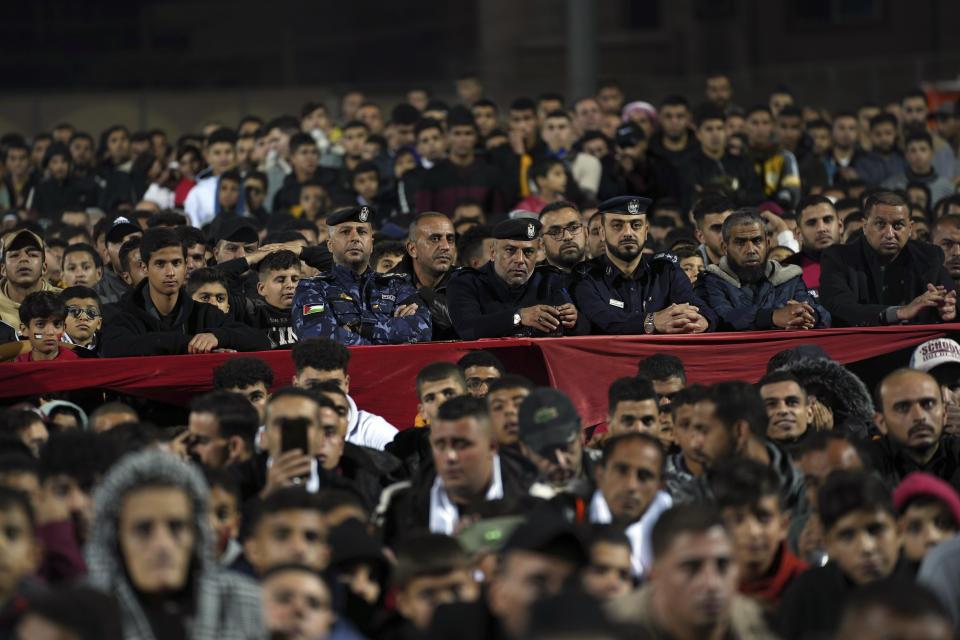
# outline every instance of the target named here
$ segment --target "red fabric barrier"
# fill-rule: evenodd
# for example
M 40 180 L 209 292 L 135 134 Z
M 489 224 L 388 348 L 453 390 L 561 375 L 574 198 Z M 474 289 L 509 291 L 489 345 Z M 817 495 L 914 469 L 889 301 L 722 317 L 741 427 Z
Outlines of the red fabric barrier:
M 360 407 L 381 415 L 401 429 L 412 424 L 417 408 L 413 378 L 424 365 L 437 360 L 455 361 L 471 350 L 487 349 L 499 356 L 509 371 L 525 375 L 539 384 L 550 384 L 569 393 L 587 425 L 602 422 L 606 411 L 606 389 L 614 378 L 634 375 L 638 359 L 657 353 L 676 355 L 684 361 L 690 382 L 710 383 L 725 379 L 757 380 L 763 373 L 768 359 L 779 351 L 802 344 L 817 343 L 844 365 L 913 346 L 960 329 L 960 324 L 904 327 L 702 334 L 693 336 L 593 336 L 547 339 L 505 339 L 411 345 L 353 347 L 350 365 L 351 393 Z M 201 355 L 0 364 L 0 397 L 9 398 L 46 392 L 98 388 L 184 405 L 196 394 L 211 389 L 212 369 L 238 354 Z M 265 360 L 275 372 L 275 389 L 290 383 L 295 371 L 288 350 L 250 354 Z

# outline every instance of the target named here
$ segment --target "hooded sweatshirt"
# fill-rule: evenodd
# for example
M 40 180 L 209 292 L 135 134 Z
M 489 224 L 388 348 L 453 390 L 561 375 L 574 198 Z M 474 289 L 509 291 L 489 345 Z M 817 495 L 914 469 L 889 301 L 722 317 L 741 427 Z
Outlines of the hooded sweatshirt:
M 159 450 L 145 450 L 127 455 L 111 469 L 94 495 L 94 525 L 86 550 L 90 585 L 115 596 L 121 611 L 124 640 L 163 640 L 151 625 L 151 618 L 128 577 L 120 550 L 118 535 L 120 513 L 127 495 L 141 488 L 159 485 L 184 489 L 192 503 L 195 529 L 195 546 L 187 591 L 192 599 L 191 615 L 181 620 L 189 640 L 256 639 L 267 637 L 262 617 L 258 586 L 249 579 L 221 568 L 215 557 L 215 545 L 207 514 L 207 489 L 202 475 L 197 468 Z

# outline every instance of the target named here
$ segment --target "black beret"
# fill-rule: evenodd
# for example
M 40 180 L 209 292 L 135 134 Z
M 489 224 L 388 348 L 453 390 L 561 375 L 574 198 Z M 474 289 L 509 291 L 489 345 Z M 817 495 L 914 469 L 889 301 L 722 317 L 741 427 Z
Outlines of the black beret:
M 530 241 L 539 237 L 542 226 L 538 219 L 531 218 L 515 218 L 503 220 L 493 228 L 493 238 L 498 239 L 506 239 L 524 241 Z
M 369 206 L 358 206 L 356 207 L 342 209 L 330 215 L 327 219 L 327 225 L 332 226 L 347 222 L 371 223 L 376 213 L 374 208 Z
M 629 215 L 634 215 L 645 214 L 652 203 L 651 199 L 643 197 L 626 195 L 608 199 L 598 205 L 598 213 L 611 213 Z

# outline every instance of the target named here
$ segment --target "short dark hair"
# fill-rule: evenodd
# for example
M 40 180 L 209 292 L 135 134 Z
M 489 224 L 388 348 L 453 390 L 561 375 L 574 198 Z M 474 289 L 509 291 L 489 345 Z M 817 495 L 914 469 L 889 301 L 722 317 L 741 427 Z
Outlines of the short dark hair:
M 802 220 L 804 210 L 819 205 L 828 205 L 836 214 L 836 208 L 830 199 L 820 194 L 809 194 L 802 199 L 796 209 L 798 222 Z
M 0 412 L 0 433 L 16 436 L 31 425 L 37 422 L 43 422 L 43 417 L 37 412 L 27 409 L 5 409 Z
M 232 146 L 236 146 L 237 136 L 235 131 L 226 127 L 222 127 L 212 131 L 206 141 L 206 146 L 211 146 L 218 143 L 226 143 Z
M 351 355 L 349 349 L 340 343 L 329 338 L 310 338 L 296 343 L 292 348 L 291 353 L 295 368 L 298 374 L 308 367 L 323 371 L 330 371 L 337 370 L 346 372 Z
M 670 405 L 671 411 L 675 416 L 677 408 L 681 406 L 692 405 L 706 398 L 710 388 L 701 384 L 693 384 L 678 391 L 671 399 Z
M 24 491 L 0 485 L 0 512 L 7 512 L 17 509 L 21 510 L 27 518 L 30 529 L 30 536 L 32 539 L 36 524 L 36 517 L 28 496 Z
M 707 195 L 697 200 L 693 207 L 693 213 L 695 221 L 699 225 L 704 219 L 706 215 L 721 213 L 734 210 L 735 206 L 733 202 L 725 196 L 711 195 Z
M 697 128 L 699 128 L 706 122 L 710 120 L 719 120 L 724 123 L 726 116 L 724 111 L 721 107 L 713 103 L 706 103 L 697 107 L 694 113 L 694 120 Z
M 463 372 L 456 364 L 445 361 L 437 361 L 429 364 L 423 367 L 417 374 L 415 380 L 415 386 L 418 399 L 421 395 L 422 385 L 429 382 L 438 382 L 450 378 L 452 378 L 460 382 L 461 386 L 465 389 L 466 383 Z
M 41 481 L 56 475 L 65 475 L 75 480 L 80 487 L 89 490 L 110 467 L 115 459 L 114 446 L 101 435 L 91 431 L 73 429 L 53 433 L 41 450 L 40 459 Z
M 683 362 L 679 357 L 666 354 L 655 354 L 643 359 L 638 362 L 637 377 L 643 377 L 653 381 L 661 381 L 666 380 L 672 377 L 679 377 L 686 385 L 686 375 Z
M 527 377 L 515 374 L 505 374 L 493 381 L 488 386 L 487 396 L 495 392 L 506 389 L 522 388 L 532 392 L 536 385 Z
M 300 258 L 293 251 L 287 250 L 281 250 L 269 254 L 263 258 L 257 266 L 258 273 L 262 279 L 268 278 L 271 271 L 277 271 L 300 267 Z
M 196 269 L 192 272 L 186 282 L 185 287 L 187 293 L 190 297 L 199 289 L 206 284 L 215 283 L 219 283 L 229 292 L 227 277 L 220 269 L 212 267 L 204 267 Z
M 447 113 L 447 125 L 448 131 L 456 126 L 469 126 L 476 132 L 477 129 L 476 122 L 470 109 L 459 105 L 454 107 Z
M 438 420 L 450 421 L 459 420 L 468 417 L 474 417 L 480 420 L 489 420 L 489 413 L 486 402 L 482 399 L 467 395 L 462 395 L 451 398 L 441 404 L 438 411 Z
M 904 197 L 897 192 L 884 190 L 880 190 L 870 194 L 865 198 L 863 210 L 865 218 L 869 218 L 870 214 L 877 205 L 898 206 L 902 206 L 906 207 L 908 203 Z
M 69 299 L 80 298 L 93 299 L 96 303 L 98 307 L 101 305 L 100 297 L 95 290 L 89 287 L 78 285 L 64 288 L 59 294 L 59 296 L 65 305 Z
M 706 396 L 701 400 L 712 402 L 715 406 L 715 414 L 728 430 L 737 422 L 744 419 L 748 424 L 751 432 L 757 437 L 765 438 L 769 420 L 762 398 L 756 388 L 749 383 L 741 381 L 725 381 L 709 386 Z
M 180 237 L 183 244 L 186 248 L 199 244 L 206 246 L 206 238 L 201 230 L 191 226 L 176 227 L 176 231 Z
M 769 496 L 777 496 L 779 501 L 781 489 L 779 475 L 769 466 L 749 458 L 731 457 L 718 461 L 708 472 L 708 480 L 717 508 L 752 506 L 758 504 L 760 500 Z
M 920 128 L 912 128 L 907 131 L 904 138 L 904 150 L 912 142 L 920 141 L 926 143 L 932 150 L 933 146 L 933 140 L 930 133 Z
M 268 516 L 284 511 L 296 510 L 301 511 L 315 511 L 319 514 L 322 513 L 319 494 L 311 493 L 300 487 L 283 487 L 269 494 L 264 498 L 258 501 L 250 516 L 249 523 L 245 528 L 248 534 L 252 534 L 263 519 Z
M 509 108 L 510 111 L 531 111 L 536 112 L 536 104 L 530 97 L 518 97 L 511 102 Z
M 440 121 L 432 118 L 423 118 L 418 120 L 414 128 L 414 132 L 415 138 L 420 136 L 419 135 L 424 131 L 432 129 L 436 129 L 443 133 L 443 126 Z
M 140 236 L 136 236 L 123 242 L 118 253 L 118 256 L 121 269 L 121 273 L 130 273 L 130 255 L 135 251 L 139 250 L 141 245 L 142 241 Z
M 353 170 L 349 172 L 349 181 L 352 183 L 356 176 L 367 173 L 375 173 L 379 181 L 380 172 L 377 166 L 374 162 L 365 160 L 358 163 Z
M 870 118 L 869 125 L 870 129 L 885 123 L 890 124 L 896 129 L 898 125 L 897 117 L 892 114 L 887 112 L 882 112 Z
M 64 250 L 61 265 L 65 264 L 66 257 L 73 253 L 87 253 L 92 257 L 95 267 L 102 268 L 103 266 L 103 262 L 102 258 L 96 249 L 91 245 L 84 243 L 77 243 L 69 246 Z
M 683 106 L 689 108 L 689 103 L 687 99 L 683 96 L 678 94 L 673 94 L 675 95 L 670 95 L 664 98 L 661 103 L 660 108 L 668 106 Z
M 301 146 L 312 146 L 316 147 L 317 143 L 311 135 L 307 133 L 297 133 L 290 137 L 288 145 L 289 152 L 292 156 Z
M 438 533 L 422 532 L 407 537 L 399 542 L 396 548 L 397 565 L 394 574 L 394 583 L 402 588 L 415 578 L 429 576 L 440 576 L 469 567 L 469 557 L 456 538 Z
M 877 476 L 863 471 L 835 470 L 829 474 L 818 492 L 818 510 L 824 532 L 828 532 L 841 518 L 855 510 L 873 511 L 882 510 L 897 518 L 889 488 Z
M 576 204 L 567 200 L 559 200 L 547 204 L 539 213 L 540 220 L 546 214 L 565 209 L 572 209 L 579 214 L 580 211 Z
M 361 128 L 365 130 L 369 133 L 369 126 L 362 121 L 358 120 L 351 120 L 344 124 L 341 129 L 344 133 L 349 129 L 357 128 Z
M 220 366 L 213 369 L 213 390 L 224 390 L 237 388 L 242 389 L 255 385 L 259 382 L 263 382 L 268 392 L 274 381 L 274 373 L 268 364 L 260 358 L 252 357 L 233 357 Z
M 470 228 L 460 235 L 457 241 L 457 252 L 460 259 L 463 264 L 468 264 L 471 259 L 478 257 L 482 251 L 483 245 L 483 241 L 488 238 L 493 238 L 492 229 L 489 225 L 479 224 Z
M 703 534 L 715 528 L 721 528 L 726 532 L 727 528 L 718 509 L 712 505 L 700 503 L 701 504 L 686 504 L 673 507 L 663 512 L 654 525 L 651 534 L 651 547 L 653 556 L 655 560 L 660 558 L 668 552 L 679 535 L 688 532 L 698 534 Z
M 303 104 L 300 111 L 300 117 L 304 118 L 312 113 L 318 109 L 323 109 L 326 114 L 328 111 L 326 105 L 321 102 L 312 101 L 308 101 Z
M 61 322 L 65 320 L 66 312 L 64 303 L 57 294 L 50 291 L 37 291 L 27 295 L 21 304 L 19 310 L 20 322 L 28 326 L 32 319 L 44 319 L 52 317 Z
M 169 247 L 179 247 L 185 258 L 186 250 L 183 241 L 176 231 L 170 228 L 160 227 L 148 229 L 143 233 L 140 247 L 141 259 L 145 264 L 149 264 L 150 258 L 157 251 Z
M 537 178 L 545 178 L 552 168 L 557 165 L 563 166 L 563 162 L 559 158 L 549 157 L 538 160 L 532 164 L 529 170 L 529 175 L 532 180 L 536 181 Z
M 493 101 L 487 98 L 481 98 L 472 104 L 470 108 L 479 107 L 489 107 L 494 109 L 495 113 L 499 113 L 499 108 L 497 104 Z
M 797 105 L 793 104 L 788 104 L 779 111 L 778 118 L 789 117 L 795 117 L 802 118 L 802 111 Z M 834 118 L 840 117 L 841 114 L 837 114 Z M 845 116 L 846 112 L 843 113 Z
M 164 210 L 151 214 L 147 221 L 147 227 L 152 228 L 160 226 L 174 227 L 187 226 L 189 222 L 185 214 L 172 210 Z
M 406 247 L 404 242 L 400 240 L 386 239 L 375 242 L 371 254 L 370 261 L 371 265 L 375 265 L 383 256 L 394 255 L 406 256 Z
M 592 524 L 587 531 L 587 540 L 588 550 L 598 543 L 605 543 L 630 548 L 631 544 L 629 539 L 626 535 L 624 528 L 620 526 L 612 524 Z
M 899 617 L 916 619 L 927 618 L 938 618 L 953 626 L 954 622 L 937 595 L 927 587 L 912 580 L 896 579 L 879 580 L 859 586 L 852 592 L 845 605 L 840 627 L 846 618 L 867 613 L 875 607 L 885 609 Z
M 927 97 L 925 93 L 922 89 L 918 88 L 914 88 L 905 92 L 901 98 L 901 103 L 906 100 L 912 98 L 919 98 L 923 100 L 925 105 L 928 105 Z
M 759 224 L 762 232 L 764 229 L 764 222 L 758 209 L 753 208 L 743 208 L 735 211 L 725 219 L 722 225 L 722 237 L 724 242 L 729 242 L 733 227 L 742 225 Z
M 661 460 L 660 473 L 662 474 L 666 459 L 666 455 L 659 439 L 652 435 L 644 432 L 629 432 L 616 435 L 606 439 L 603 445 L 602 451 L 601 466 L 606 466 L 614 454 L 616 450 L 621 444 L 629 442 L 638 442 L 650 445 L 658 451 Z
M 805 129 L 808 131 L 815 129 L 820 129 L 831 130 L 831 124 L 827 121 L 823 119 L 817 119 L 811 121 L 807 123 Z
M 629 401 L 641 401 L 652 400 L 657 401 L 657 397 L 652 382 L 646 378 L 628 377 L 623 377 L 615 380 L 609 385 L 608 392 L 608 410 L 612 414 L 620 402 Z
M 467 368 L 475 366 L 486 367 L 494 367 L 502 376 L 505 371 L 503 364 L 493 353 L 485 350 L 474 350 L 461 357 L 456 363 L 464 372 Z
M 237 436 L 242 439 L 249 451 L 253 451 L 254 439 L 260 425 L 260 418 L 257 410 L 242 394 L 221 390 L 215 390 L 194 398 L 190 405 L 191 413 L 209 413 L 216 417 L 221 437 L 226 439 Z
M 758 391 L 764 386 L 777 383 L 786 382 L 794 382 L 805 396 L 807 392 L 805 386 L 796 375 L 788 371 L 778 370 L 764 375 L 755 385 Z

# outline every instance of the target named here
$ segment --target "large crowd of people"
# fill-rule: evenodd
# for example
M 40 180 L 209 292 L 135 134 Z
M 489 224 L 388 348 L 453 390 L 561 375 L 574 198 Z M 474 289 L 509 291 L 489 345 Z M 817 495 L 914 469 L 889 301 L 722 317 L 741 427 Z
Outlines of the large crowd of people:
M 387 112 L 356 90 L 344 95 L 337 111 L 310 101 L 296 115 L 246 116 L 239 123 L 199 122 L 196 135 L 112 126 L 95 139 L 70 122 L 31 137 L 12 132 L 0 138 L 0 360 L 10 362 L 287 350 L 296 371 L 289 386 L 255 353 L 229 356 L 183 413 L 113 392 L 41 393 L 29 388 L 0 412 L 0 638 L 344 640 L 631 638 L 954 638 L 960 625 L 960 345 L 948 336 L 927 341 L 878 378 L 875 390 L 813 343 L 780 352 L 750 379 L 693 385 L 680 359 L 660 353 L 636 362 L 637 374 L 588 391 L 608 408 L 601 424 L 586 422 L 568 396 L 508 370 L 492 352 L 474 349 L 457 362 L 433 361 L 415 375 L 417 412 L 395 426 L 350 397 L 350 347 L 505 337 L 681 334 L 953 323 L 960 272 L 960 107 L 944 102 L 931 114 L 925 93 L 909 90 L 894 102 L 845 111 L 800 104 L 786 87 L 777 87 L 764 105 L 738 107 L 728 76 L 713 75 L 701 96 L 629 101 L 614 81 L 572 102 L 556 92 L 497 105 L 473 75 L 457 80 L 455 105 L 415 88 Z

